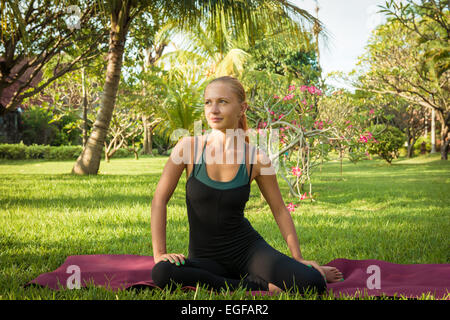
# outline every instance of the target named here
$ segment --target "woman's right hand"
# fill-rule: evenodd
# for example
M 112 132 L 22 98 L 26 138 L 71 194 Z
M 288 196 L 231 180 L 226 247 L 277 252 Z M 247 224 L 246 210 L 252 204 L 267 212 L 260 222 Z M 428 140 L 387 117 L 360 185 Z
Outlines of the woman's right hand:
M 162 254 L 154 257 L 155 264 L 161 261 L 169 261 L 172 263 L 176 264 L 177 266 L 184 265 L 186 257 L 182 254 L 168 253 L 164 254 Z

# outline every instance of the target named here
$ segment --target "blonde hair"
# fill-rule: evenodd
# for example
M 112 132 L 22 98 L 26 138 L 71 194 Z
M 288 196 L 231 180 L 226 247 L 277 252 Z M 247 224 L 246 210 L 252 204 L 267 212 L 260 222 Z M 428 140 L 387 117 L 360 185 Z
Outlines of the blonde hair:
M 234 92 L 238 99 L 239 103 L 245 102 L 246 100 L 246 95 L 244 87 L 242 85 L 239 80 L 233 77 L 229 76 L 221 76 L 223 77 L 216 78 L 210 81 L 206 87 L 205 88 L 211 84 L 212 83 L 220 81 L 220 82 L 224 82 L 228 83 L 231 87 L 232 91 Z M 244 113 L 240 118 L 238 124 L 238 128 L 244 129 L 243 130 L 246 134 L 248 129 L 247 118 L 245 112 Z M 248 143 L 249 143 L 249 139 L 247 133 L 244 140 Z

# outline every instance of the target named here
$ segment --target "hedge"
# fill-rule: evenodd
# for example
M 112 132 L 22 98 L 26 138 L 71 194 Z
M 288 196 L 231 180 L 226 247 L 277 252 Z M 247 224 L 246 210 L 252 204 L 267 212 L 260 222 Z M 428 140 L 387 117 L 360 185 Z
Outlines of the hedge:
M 60 160 L 76 160 L 81 153 L 83 148 L 82 146 L 54 146 L 33 144 L 29 146 L 22 143 L 17 144 L 0 144 L 0 159 L 20 160 L 33 159 Z M 126 149 L 120 149 L 112 156 L 115 158 L 127 157 L 134 154 Z M 104 159 L 104 154 L 102 151 L 102 159 Z

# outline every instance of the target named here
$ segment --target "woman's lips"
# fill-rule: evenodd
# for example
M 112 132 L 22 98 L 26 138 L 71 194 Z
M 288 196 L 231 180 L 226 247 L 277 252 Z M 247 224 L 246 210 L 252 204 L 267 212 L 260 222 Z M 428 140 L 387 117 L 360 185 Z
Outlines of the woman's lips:
M 214 122 L 218 122 L 222 120 L 222 118 L 212 118 L 211 120 Z

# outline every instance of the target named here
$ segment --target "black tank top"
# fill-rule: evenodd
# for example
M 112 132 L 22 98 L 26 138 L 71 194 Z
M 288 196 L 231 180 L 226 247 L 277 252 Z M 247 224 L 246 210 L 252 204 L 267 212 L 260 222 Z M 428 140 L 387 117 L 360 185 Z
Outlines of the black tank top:
M 244 210 L 250 194 L 250 182 L 253 165 L 252 160 L 250 166 L 250 174 L 247 174 L 245 159 L 241 165 L 235 178 L 228 182 L 215 181 L 209 178 L 205 180 L 199 173 L 202 172 L 207 173 L 203 155 L 206 145 L 205 141 L 200 161 L 196 166 L 195 155 L 192 171 L 186 183 L 186 201 L 189 225 L 189 258 L 208 258 L 223 261 L 229 261 L 231 257 L 237 258 L 241 255 L 246 255 L 246 248 L 261 237 L 244 216 Z M 243 184 L 236 185 L 236 181 L 240 181 L 244 174 L 247 178 Z M 211 184 L 210 181 L 219 182 L 219 185 Z M 194 143 L 196 147 L 197 138 Z

